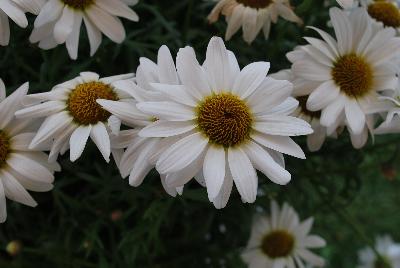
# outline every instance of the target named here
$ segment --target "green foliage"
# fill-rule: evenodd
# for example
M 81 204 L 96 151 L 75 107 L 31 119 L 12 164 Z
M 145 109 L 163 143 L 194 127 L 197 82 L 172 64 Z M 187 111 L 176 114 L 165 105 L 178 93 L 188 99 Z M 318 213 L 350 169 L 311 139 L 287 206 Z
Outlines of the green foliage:
M 106 165 L 96 148 L 90 143 L 83 157 L 73 164 L 64 156 L 60 160 L 64 170 L 56 176 L 55 188 L 52 192 L 32 194 L 40 205 L 34 209 L 8 201 L 8 221 L 0 227 L 0 267 L 234 267 L 244 267 L 239 255 L 248 240 L 252 217 L 256 211 L 268 210 L 270 199 L 275 198 L 281 202 L 287 201 L 298 210 L 302 218 L 316 217 L 313 232 L 327 239 L 328 246 L 318 252 L 327 259 L 328 267 L 352 268 L 356 266 L 357 250 L 372 242 L 376 235 L 387 233 L 400 240 L 398 229 L 400 221 L 400 182 L 396 172 L 400 156 L 397 135 L 379 136 L 362 150 L 353 150 L 346 133 L 337 140 L 329 140 L 318 153 L 307 153 L 308 160 L 301 160 L 287 157 L 287 167 L 293 176 L 292 182 L 285 187 L 275 185 L 260 174 L 260 194 L 255 204 L 242 204 L 238 192 L 233 192 L 227 207 L 217 211 L 208 200 L 206 190 L 191 182 L 185 189 L 183 197 L 171 198 L 162 189 L 158 174 L 153 171 L 139 188 L 131 188 L 126 180 L 122 180 L 114 163 Z M 224 36 L 226 24 L 222 18 L 214 25 L 209 25 L 205 18 L 213 6 L 212 2 L 188 0 L 173 1 L 157 0 L 142 0 L 135 9 L 140 16 L 140 23 L 124 22 L 127 32 L 127 40 L 119 46 L 106 39 L 93 58 L 88 57 L 89 50 L 86 33 L 82 30 L 79 58 L 75 63 L 70 60 L 64 46 L 45 52 L 28 42 L 29 31 L 13 26 L 10 46 L 0 48 L 0 75 L 5 81 L 10 92 L 25 81 L 31 81 L 31 93 L 51 90 L 52 86 L 71 78 L 85 70 L 95 71 L 105 76 L 135 71 L 140 56 L 155 60 L 158 48 L 166 43 L 174 54 L 185 45 L 195 46 L 199 59 L 204 59 L 206 45 L 212 35 Z M 290 66 L 284 55 L 299 44 L 304 44 L 302 37 L 315 34 L 303 27 L 281 20 L 273 28 L 268 42 L 261 36 L 249 47 L 238 33 L 226 46 L 237 54 L 241 66 L 254 61 L 269 60 L 274 72 Z M 305 25 L 314 25 L 332 31 L 327 25 L 329 8 L 319 0 L 292 1 L 297 8 L 296 12 L 304 19 Z M 11 240 L 20 240 L 23 246 L 19 255 L 12 257 L 3 250 Z M 297 141 L 305 148 L 305 139 L 301 137 Z

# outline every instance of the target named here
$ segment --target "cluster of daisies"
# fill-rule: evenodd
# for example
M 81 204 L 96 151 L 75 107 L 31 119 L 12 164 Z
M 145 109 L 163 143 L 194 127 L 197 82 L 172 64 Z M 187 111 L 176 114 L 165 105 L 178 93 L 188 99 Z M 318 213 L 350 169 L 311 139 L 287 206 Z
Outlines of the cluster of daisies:
M 78 77 L 55 86 L 50 91 L 36 94 L 28 94 L 28 84 L 23 85 L 7 97 L 4 84 L 0 81 L 0 222 L 6 221 L 6 198 L 33 207 L 36 203 L 27 191 L 45 192 L 53 189 L 54 173 L 61 169 L 57 162 L 58 157 L 68 151 L 72 162 L 80 158 L 90 137 L 107 163 L 113 158 L 123 178 L 128 177 L 130 186 L 139 186 L 153 167 L 159 172 L 161 183 L 167 193 L 174 197 L 183 193 L 185 185 L 193 179 L 206 189 L 210 201 L 218 210 L 226 206 L 234 185 L 245 203 L 252 203 L 256 201 L 258 184 L 257 170 L 278 185 L 290 183 L 291 175 L 285 168 L 284 154 L 305 160 L 305 153 L 290 137 L 306 135 L 310 151 L 319 150 L 327 137 L 337 138 L 347 129 L 354 148 L 362 148 L 370 135 L 400 132 L 400 101 L 399 66 L 400 41 L 397 30 L 400 26 L 400 12 L 395 1 L 338 1 L 344 9 L 330 8 L 330 18 L 335 37 L 316 27 L 309 27 L 321 37 L 305 37 L 307 44 L 297 47 L 287 55 L 292 68 L 268 75 L 270 62 L 254 62 L 241 69 L 233 52 L 227 50 L 222 38 L 214 37 L 209 42 L 204 63 L 199 63 L 192 47 L 181 48 L 174 58 L 166 46 L 159 48 L 157 62 L 142 57 L 135 73 L 102 78 L 94 72 L 82 72 Z M 7 45 L 9 40 L 8 16 L 21 27 L 27 27 L 26 11 L 37 15 L 30 40 L 46 50 L 65 43 L 71 59 L 77 58 L 81 23 L 85 23 L 93 55 L 101 43 L 102 33 L 115 42 L 123 42 L 125 31 L 118 16 L 137 22 L 139 16 L 127 5 L 135 5 L 138 0 L 3 0 L 0 4 L 0 44 Z M 322 266 L 324 261 L 308 249 L 325 246 L 324 239 L 309 234 L 312 224 L 312 219 L 301 222 L 293 208 L 286 204 L 281 208 L 272 201 L 270 217 L 261 216 L 256 219 L 249 244 L 242 257 L 252 267 L 301 267 L 305 265 Z M 210 23 L 216 21 L 221 13 L 226 17 L 228 25 L 226 33 L 227 40 L 242 27 L 244 40 L 251 43 L 262 29 L 267 38 L 272 24 L 280 17 L 301 24 L 301 20 L 294 12 L 288 0 L 219 0 L 209 16 Z M 377 261 L 369 249 L 359 254 L 366 267 Z M 382 252 L 396 247 L 385 237 Z
M 121 43 L 125 38 L 126 33 L 123 25 L 119 17 L 127 19 L 135 22 L 139 20 L 138 15 L 129 7 L 137 4 L 139 0 L 2 0 L 0 3 L 0 45 L 5 46 L 9 44 L 10 36 L 9 18 L 22 28 L 26 28 L 29 24 L 25 13 L 31 13 L 37 16 L 34 22 L 34 28 L 29 39 L 31 43 L 38 43 L 38 46 L 43 49 L 50 49 L 65 43 L 67 49 L 69 54 L 72 59 L 77 59 L 80 34 L 82 22 L 85 24 L 90 46 L 90 55 L 92 56 L 97 50 L 101 43 L 103 34 L 116 43 Z

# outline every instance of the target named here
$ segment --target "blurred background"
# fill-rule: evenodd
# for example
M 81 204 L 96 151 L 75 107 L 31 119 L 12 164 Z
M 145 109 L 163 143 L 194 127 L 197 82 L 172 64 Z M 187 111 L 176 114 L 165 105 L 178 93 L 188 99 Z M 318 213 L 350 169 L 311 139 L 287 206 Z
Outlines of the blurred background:
M 193 181 L 185 188 L 183 196 L 175 198 L 168 196 L 161 186 L 158 174 L 153 170 L 139 188 L 130 187 L 127 180 L 121 178 L 114 163 L 106 164 L 97 149 L 91 143 L 77 163 L 71 164 L 67 156 L 59 159 L 64 171 L 56 174 L 55 189 L 48 193 L 32 194 L 40 205 L 34 209 L 8 201 L 8 219 L 0 228 L 0 267 L 240 267 L 245 267 L 239 256 L 248 241 L 252 219 L 255 213 L 269 210 L 270 199 L 290 203 L 299 213 L 302 219 L 315 216 L 313 232 L 327 239 L 327 247 L 318 251 L 327 261 L 326 267 L 355 268 L 357 261 L 357 251 L 373 241 L 378 234 L 390 234 L 396 241 L 400 241 L 400 184 L 397 164 L 400 160 L 398 135 L 378 136 L 361 150 L 353 149 L 346 133 L 337 140 L 330 139 L 318 153 L 307 152 L 304 137 L 296 139 L 306 151 L 307 161 L 286 157 L 288 170 L 292 173 L 292 182 L 286 186 L 277 186 L 260 174 L 259 195 L 255 204 L 242 204 L 238 193 L 234 191 L 226 208 L 217 211 L 208 200 L 206 190 Z M 156 60 L 157 49 L 165 43 L 175 55 L 180 47 L 190 45 L 196 49 L 199 60 L 203 60 L 209 39 L 214 35 L 224 36 L 226 24 L 222 17 L 217 24 L 209 25 L 206 18 L 214 5 L 211 1 L 182 0 L 176 1 L 154 0 L 142 0 L 133 8 L 140 16 L 140 23 L 123 21 L 127 32 L 125 43 L 118 45 L 105 38 L 98 52 L 90 59 L 86 31 L 82 29 L 78 61 L 71 61 L 64 46 L 46 52 L 29 43 L 30 28 L 21 30 L 12 23 L 10 46 L 0 48 L 0 77 L 5 81 L 9 93 L 26 81 L 30 81 L 30 93 L 48 91 L 54 85 L 72 78 L 82 71 L 94 71 L 106 76 L 136 71 L 140 56 Z M 316 36 L 310 29 L 280 19 L 272 28 L 269 41 L 260 34 L 251 46 L 244 42 L 239 33 L 225 45 L 237 55 L 242 67 L 252 61 L 271 61 L 272 72 L 291 67 L 285 55 L 297 45 L 305 43 L 302 36 Z M 327 22 L 329 7 L 336 5 L 336 1 L 306 0 L 291 0 L 296 12 L 304 21 L 304 25 L 313 25 L 332 32 Z M 30 23 L 35 18 L 30 15 Z

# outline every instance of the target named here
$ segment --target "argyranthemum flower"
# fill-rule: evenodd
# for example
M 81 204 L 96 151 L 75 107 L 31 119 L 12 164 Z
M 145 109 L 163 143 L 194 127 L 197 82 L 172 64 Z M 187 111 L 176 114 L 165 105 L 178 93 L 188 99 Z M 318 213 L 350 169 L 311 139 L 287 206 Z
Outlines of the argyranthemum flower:
M 368 131 L 371 127 L 368 113 L 372 115 L 381 104 L 378 93 L 384 90 L 394 90 L 397 84 L 396 67 L 390 62 L 400 50 L 400 38 L 395 38 L 395 31 L 391 28 L 372 30 L 371 21 L 364 9 L 358 8 L 349 14 L 337 8 L 332 8 L 330 12 L 331 20 L 337 37 L 337 41 L 325 32 L 316 28 L 312 28 L 320 34 L 323 40 L 306 37 L 310 45 L 303 46 L 287 55 L 293 64 L 292 69 L 294 76 L 309 82 L 317 82 L 318 86 L 314 88 L 307 100 L 307 109 L 311 111 L 321 111 L 320 121 L 322 125 L 332 129 L 337 126 L 346 125 L 353 136 L 362 135 L 363 138 L 368 137 Z
M 250 239 L 246 248 L 242 254 L 242 258 L 249 268 L 254 268 L 277 267 L 284 268 L 305 267 L 305 265 L 316 266 L 320 267 L 324 265 L 324 260 L 310 251 L 309 249 L 324 247 L 326 243 L 321 237 L 309 234 L 313 223 L 313 218 L 300 222 L 298 215 L 294 209 L 285 203 L 281 209 L 275 201 L 271 201 L 271 207 L 270 216 L 259 216 L 255 218 L 252 229 Z
M 6 98 L 6 93 L 3 81 L 0 78 L 0 179 L 0 222 L 4 222 L 7 216 L 6 205 L 6 197 L 11 200 L 30 206 L 35 207 L 37 204 L 27 191 L 45 192 L 53 189 L 54 172 L 60 170 L 60 166 L 55 162 L 51 164 L 47 162 L 47 155 L 40 151 L 28 149 L 29 144 L 35 134 L 34 132 L 37 125 L 35 121 L 22 119 L 15 119 L 14 112 L 22 107 L 22 101 L 28 90 L 29 86 L 27 82 Z
M 25 15 L 26 11 L 34 14 L 38 14 L 41 8 L 44 4 L 46 0 L 4 0 L 0 2 L 0 45 L 5 46 L 9 44 L 10 35 L 10 31 L 9 22 L 8 18 L 12 19 L 19 27 L 26 28 L 28 25 L 28 21 Z
M 214 24 L 218 19 L 221 12 L 226 18 L 228 25 L 226 32 L 225 39 L 228 40 L 242 27 L 243 31 L 243 37 L 246 42 L 251 43 L 262 29 L 266 39 L 269 37 L 271 22 L 276 23 L 279 16 L 289 21 L 299 23 L 297 24 L 302 24 L 302 20 L 294 13 L 289 1 L 290 0 L 214 0 L 218 2 L 208 17 L 209 22 Z
M 116 116 L 126 125 L 134 129 L 122 130 L 119 135 L 113 138 L 112 146 L 116 149 L 126 149 L 122 154 L 118 165 L 121 174 L 124 178 L 129 176 L 129 184 L 136 187 L 140 185 L 150 170 L 154 168 L 158 155 L 167 147 L 178 140 L 175 138 L 145 138 L 138 136 L 138 132 L 144 127 L 154 122 L 156 118 L 140 111 L 136 107 L 137 101 L 161 101 L 165 99 L 162 93 L 152 90 L 151 83 L 155 83 L 178 84 L 179 82 L 175 66 L 174 61 L 169 50 L 166 46 L 162 46 L 159 50 L 158 55 L 158 62 L 155 63 L 146 58 L 141 58 L 136 74 L 135 81 L 130 80 L 120 81 L 117 85 L 132 97 L 129 102 L 125 100 L 105 100 L 101 99 L 97 101 L 103 108 Z M 182 192 L 182 187 L 168 187 L 165 182 L 165 176 L 162 175 L 161 182 L 167 193 L 173 196 Z
M 181 135 L 180 139 L 161 153 L 156 165 L 157 170 L 162 174 L 166 174 L 166 183 L 170 186 L 182 186 L 198 173 L 204 177 L 209 199 L 219 208 L 225 207 L 234 182 L 244 202 L 254 202 L 257 194 L 258 179 L 255 169 L 260 170 L 276 183 L 285 185 L 292 177 L 281 165 L 283 152 L 300 158 L 305 158 L 303 150 L 288 137 L 309 134 L 313 131 L 307 122 L 288 115 L 297 107 L 298 102 L 290 97 L 293 85 L 287 81 L 281 81 L 266 77 L 270 64 L 266 62 L 258 62 L 248 65 L 241 72 L 234 54 L 227 51 L 221 38 L 213 37 L 209 44 L 204 65 L 199 64 L 191 47 L 187 47 L 179 51 L 176 64 L 179 77 L 183 85 L 151 84 L 155 88 L 165 94 L 165 101 L 138 102 L 137 108 L 159 120 L 142 129 L 138 134 L 143 137 L 172 137 Z
M 121 43 L 125 38 L 126 33 L 123 25 L 118 16 L 133 21 L 139 21 L 138 15 L 127 5 L 133 5 L 137 4 L 138 0 L 48 0 L 41 10 L 34 23 L 34 29 L 29 39 L 33 43 L 39 42 L 39 47 L 43 49 L 50 49 L 56 47 L 57 45 L 65 43 L 69 54 L 72 59 L 77 59 L 80 32 L 82 21 L 85 23 L 90 45 L 90 56 L 94 55 L 101 43 L 103 34 L 116 43 Z
M 46 118 L 37 132 L 29 146 L 31 148 L 39 148 L 44 144 L 51 143 L 50 160 L 55 160 L 60 153 L 63 154 L 66 150 L 70 149 L 70 160 L 75 161 L 80 157 L 86 145 L 89 136 L 97 146 L 104 158 L 108 163 L 111 149 L 109 134 L 112 131 L 119 131 L 120 120 L 105 110 L 97 103 L 97 99 L 120 100 L 128 99 L 131 97 L 118 87 L 118 83 L 123 83 L 124 80 L 133 78 L 132 74 L 121 75 L 103 78 L 100 79 L 98 74 L 90 72 L 82 72 L 79 77 L 73 79 L 56 86 L 49 92 L 29 95 L 26 101 L 34 104 L 16 112 L 17 118 Z
M 385 236 L 377 237 L 375 247 L 376 251 L 380 254 L 380 258 L 376 256 L 376 255 L 372 249 L 368 247 L 364 249 L 359 252 L 359 263 L 358 268 L 395 268 L 400 267 L 400 244 L 394 243 L 391 237 L 387 235 Z

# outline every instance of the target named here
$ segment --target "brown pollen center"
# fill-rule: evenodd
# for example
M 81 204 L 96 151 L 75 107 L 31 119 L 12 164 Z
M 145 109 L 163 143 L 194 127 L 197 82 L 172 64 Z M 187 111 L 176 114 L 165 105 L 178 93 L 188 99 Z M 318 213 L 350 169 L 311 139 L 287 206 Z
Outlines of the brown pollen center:
M 73 89 L 69 95 L 67 102 L 67 108 L 70 113 L 74 119 L 75 122 L 82 125 L 96 124 L 96 123 L 105 121 L 109 118 L 111 114 L 107 111 L 102 108 L 96 101 L 98 99 L 114 100 L 118 100 L 117 96 L 113 89 L 110 85 L 105 84 L 101 82 L 90 82 L 86 83 L 80 84 Z
M 91 5 L 96 1 L 94 0 L 60 0 L 63 2 L 67 5 L 75 9 L 84 9 Z
M 11 150 L 10 147 L 10 140 L 8 136 L 5 132 L 0 130 L 0 167 L 2 167 L 6 162 L 8 156 Z
M 392 27 L 396 27 L 394 28 L 400 27 L 400 12 L 397 6 L 393 3 L 385 1 L 375 1 L 375 2 L 369 5 L 368 8 L 368 12 L 370 16 L 378 21 L 383 23 L 385 26 Z
M 253 120 L 250 110 L 246 103 L 231 93 L 221 93 L 217 94 L 214 94 L 205 98 L 197 107 L 197 121 L 198 127 L 202 133 L 206 135 L 212 143 L 226 147 L 234 146 L 241 143 L 249 138 L 250 133 Z
M 273 3 L 274 0 L 237 0 L 235 1 L 245 6 L 257 9 L 260 9 L 268 7 L 269 5 Z
M 277 258 L 286 257 L 291 253 L 294 248 L 295 242 L 293 235 L 284 230 L 275 230 L 265 236 L 262 241 L 261 248 L 264 253 L 269 257 L 273 259 Z
M 334 64 L 334 66 L 331 72 L 332 77 L 335 83 L 340 89 L 343 92 L 350 97 L 361 97 L 366 94 L 371 90 L 373 83 L 373 72 L 371 67 L 369 63 L 364 60 L 364 58 L 353 53 L 351 53 L 340 57 Z

